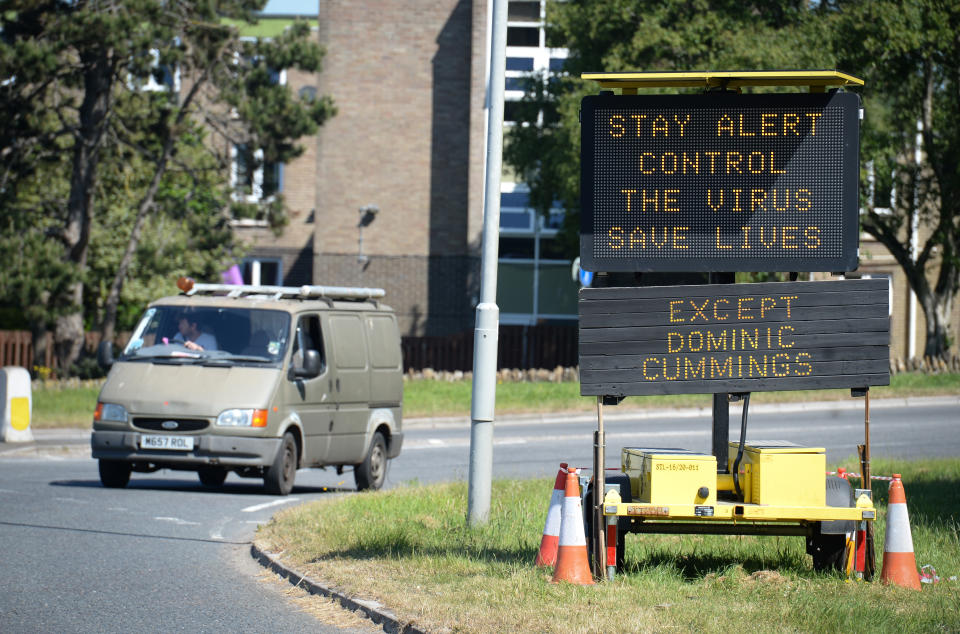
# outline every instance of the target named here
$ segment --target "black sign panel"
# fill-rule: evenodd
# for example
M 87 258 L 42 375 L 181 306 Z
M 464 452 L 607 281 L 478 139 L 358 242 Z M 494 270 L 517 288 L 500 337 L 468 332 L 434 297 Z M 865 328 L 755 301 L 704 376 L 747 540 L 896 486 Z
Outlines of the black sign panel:
M 858 223 L 859 96 L 850 92 L 828 94 L 620 96 L 586 96 L 581 105 L 581 266 L 588 271 L 849 271 L 857 269 Z
M 888 281 L 884 279 L 658 287 L 581 289 L 580 298 L 579 362 L 582 395 L 637 395 L 742 392 L 827 388 L 861 387 L 889 384 L 889 314 Z

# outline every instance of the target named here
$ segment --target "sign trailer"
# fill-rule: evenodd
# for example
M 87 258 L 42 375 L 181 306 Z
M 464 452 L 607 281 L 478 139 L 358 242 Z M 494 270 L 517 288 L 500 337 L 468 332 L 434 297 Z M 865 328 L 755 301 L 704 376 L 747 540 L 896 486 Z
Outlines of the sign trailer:
M 622 557 L 625 532 L 803 535 L 816 569 L 839 568 L 853 572 L 854 532 L 863 530 L 868 551 L 857 571 L 869 579 L 873 575 L 872 524 L 875 514 L 869 483 L 869 386 L 889 384 L 889 299 L 886 279 L 848 279 L 828 281 L 580 289 L 580 393 L 597 397 L 598 428 L 595 434 L 594 479 L 588 492 L 594 575 L 612 577 Z M 581 107 L 581 268 L 596 273 L 628 272 L 729 273 L 736 272 L 851 272 L 858 267 L 859 96 L 841 91 L 825 92 L 828 86 L 863 85 L 860 79 L 834 71 L 743 71 L 696 73 L 584 73 L 607 91 L 583 99 Z M 866 397 L 865 442 L 859 446 L 864 489 L 851 490 L 848 481 L 825 476 L 825 449 L 777 440 L 747 440 L 747 415 L 751 391 L 842 388 Z M 713 456 L 677 448 L 623 447 L 620 474 L 606 477 L 603 406 L 630 395 L 714 393 Z M 729 442 L 728 400 L 743 400 L 740 442 Z M 810 93 L 740 94 L 742 86 L 809 86 Z M 704 87 L 703 94 L 638 96 L 638 88 L 665 87 Z

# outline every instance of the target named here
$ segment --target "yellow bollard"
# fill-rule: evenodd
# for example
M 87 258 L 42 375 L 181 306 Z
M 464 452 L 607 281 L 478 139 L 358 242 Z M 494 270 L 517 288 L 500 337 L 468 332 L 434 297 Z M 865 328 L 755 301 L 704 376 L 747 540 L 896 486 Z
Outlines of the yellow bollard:
M 11 443 L 16 442 L 30 442 L 34 440 L 30 425 L 32 410 L 32 401 L 30 377 L 28 371 L 22 367 L 8 366 L 0 369 L 0 401 L 3 405 L 2 427 L 0 427 L 0 440 Z

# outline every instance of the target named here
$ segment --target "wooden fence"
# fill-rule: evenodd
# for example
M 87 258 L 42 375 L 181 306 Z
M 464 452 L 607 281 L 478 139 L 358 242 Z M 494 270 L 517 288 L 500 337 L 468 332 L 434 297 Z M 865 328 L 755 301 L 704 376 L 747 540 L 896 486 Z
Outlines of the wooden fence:
M 517 368 L 521 369 L 567 367 L 576 366 L 578 361 L 578 332 L 576 326 L 539 325 L 535 326 L 500 326 L 498 341 L 498 368 Z M 473 362 L 474 331 L 473 330 L 442 337 L 402 337 L 404 370 L 420 370 L 429 368 L 440 371 L 471 371 Z
M 0 330 L 0 366 L 19 366 L 33 371 L 34 359 L 34 348 L 30 331 L 22 330 Z M 54 351 L 53 334 L 48 331 L 44 358 L 41 365 L 52 370 L 55 375 L 59 367 Z M 84 350 L 89 355 L 95 355 L 100 339 L 100 332 L 86 332 L 85 337 Z M 125 341 L 129 335 L 125 332 L 118 339 Z
M 567 367 L 577 366 L 577 326 L 540 325 L 536 326 L 500 326 L 498 356 L 498 368 L 514 368 L 525 369 Z M 401 344 L 405 371 L 429 368 L 440 371 L 472 371 L 474 334 L 471 330 L 449 336 L 435 337 L 402 337 Z M 32 370 L 34 352 L 30 331 L 0 331 L 0 367 L 10 365 L 23 367 Z M 57 373 L 58 365 L 54 353 L 53 336 L 48 332 L 45 358 L 42 365 Z M 87 332 L 85 347 L 86 353 L 94 356 L 100 337 L 98 332 Z M 126 341 L 129 333 L 123 333 L 119 339 Z

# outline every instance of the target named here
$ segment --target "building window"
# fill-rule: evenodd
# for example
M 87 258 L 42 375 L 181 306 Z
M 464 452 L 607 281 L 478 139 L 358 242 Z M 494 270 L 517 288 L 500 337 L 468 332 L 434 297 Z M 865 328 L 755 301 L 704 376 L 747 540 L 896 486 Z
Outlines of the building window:
M 516 71 L 529 72 L 534 70 L 534 57 L 508 57 L 506 59 L 505 70 L 510 71 Z
M 263 162 L 263 154 L 261 150 L 251 151 L 247 145 L 239 144 L 232 147 L 232 163 L 231 184 L 235 192 L 235 196 L 238 200 L 255 203 L 268 199 L 278 193 L 282 192 L 282 163 Z
M 500 242 L 497 298 L 501 323 L 516 325 L 534 324 L 543 319 L 570 320 L 577 318 L 577 293 L 580 287 L 572 278 L 570 260 L 564 257 L 555 238 L 564 218 L 563 209 L 554 209 L 545 219 L 530 207 L 528 190 L 525 186 L 511 181 L 513 176 L 505 172 L 501 187 Z M 561 73 L 567 57 L 566 49 L 550 49 L 543 44 L 546 40 L 543 26 L 544 6 L 542 1 L 511 1 L 508 5 L 507 39 L 504 117 L 505 125 L 548 124 L 557 117 L 555 112 L 535 111 L 535 106 L 522 100 L 531 77 Z
M 145 77 L 130 78 L 129 85 L 131 89 L 149 92 L 167 92 L 178 93 L 180 89 L 180 70 L 176 67 L 160 63 L 159 49 L 151 49 L 147 54 L 151 60 L 150 67 L 150 73 Z
M 508 21 L 534 22 L 539 23 L 541 18 L 541 4 L 539 0 L 532 1 L 510 1 L 508 4 Z
M 505 89 L 504 122 L 508 125 L 514 125 L 522 122 L 542 124 L 552 122 L 556 117 L 556 112 L 547 112 L 537 113 L 535 119 L 532 112 L 523 112 L 519 105 L 530 87 L 530 80 L 535 77 L 547 77 L 562 73 L 568 53 L 566 49 L 552 49 L 545 46 L 545 34 L 543 21 L 544 9 L 542 2 L 521 1 L 508 3 L 508 25 L 505 73 Z
M 874 273 L 862 274 L 862 279 L 886 279 L 888 283 L 888 316 L 893 316 L 894 294 L 893 283 L 894 277 L 892 273 L 886 272 L 876 272 Z
M 578 286 L 571 277 L 571 261 L 563 256 L 555 238 L 563 218 L 562 209 L 556 209 L 546 218 L 538 215 L 529 205 L 529 194 L 524 186 L 513 183 L 504 183 L 501 198 L 497 302 L 500 309 L 500 323 L 515 325 L 535 324 L 542 319 L 568 320 L 577 318 L 577 298 Z
M 242 265 L 242 269 L 243 283 L 252 285 L 278 286 L 282 284 L 282 262 L 280 258 L 251 257 L 243 260 Z
M 895 206 L 896 192 L 894 170 L 876 169 L 875 161 L 867 161 L 866 167 L 867 202 L 877 214 L 890 214 Z

